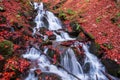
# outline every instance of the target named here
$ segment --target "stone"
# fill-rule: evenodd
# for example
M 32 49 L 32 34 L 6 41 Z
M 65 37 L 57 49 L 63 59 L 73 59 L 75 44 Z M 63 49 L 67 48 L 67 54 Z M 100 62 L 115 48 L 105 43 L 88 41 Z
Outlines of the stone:
M 108 73 L 116 77 L 120 78 L 120 64 L 118 64 L 114 61 L 110 59 L 102 59 L 102 62 L 107 70 Z
M 56 38 L 56 36 L 54 35 L 48 36 L 48 39 L 51 40 L 55 40 Z

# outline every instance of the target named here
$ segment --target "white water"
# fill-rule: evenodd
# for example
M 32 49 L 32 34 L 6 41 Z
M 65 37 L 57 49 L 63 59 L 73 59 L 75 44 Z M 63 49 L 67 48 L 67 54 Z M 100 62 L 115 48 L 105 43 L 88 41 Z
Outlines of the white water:
M 101 71 L 105 71 L 104 67 L 97 58 L 97 57 L 90 53 L 88 49 L 87 45 L 84 44 L 79 42 L 76 42 L 76 43 L 72 45 L 75 46 L 79 45 L 83 46 L 84 54 L 85 52 L 86 57 L 84 61 L 84 65 L 83 66 L 78 62 L 74 52 L 70 46 L 61 56 L 61 65 L 62 65 L 70 72 L 75 75 L 82 80 L 108 80 Z M 39 77 L 35 76 L 34 72 L 36 69 L 40 69 L 42 72 L 53 73 L 54 73 L 60 76 L 62 80 L 78 80 L 75 77 L 69 74 L 61 68 L 59 68 L 51 63 L 47 58 L 46 56 L 41 54 L 42 53 L 34 48 L 30 48 L 23 56 L 23 57 L 28 59 L 32 61 L 31 64 L 33 64 L 36 60 L 36 64 L 38 65 L 35 65 L 30 69 L 29 74 L 26 78 L 25 80 L 38 80 L 38 78 Z M 38 30 L 39 32 L 40 27 L 45 27 L 49 29 L 50 30 L 57 30 L 62 29 L 62 27 L 61 23 L 58 18 L 54 16 L 54 14 L 48 11 L 46 11 L 43 9 L 43 5 L 41 2 L 40 5 L 38 3 L 34 3 L 36 10 L 38 7 L 38 14 L 35 19 L 35 21 L 37 25 L 33 30 L 33 34 L 35 34 Z M 73 40 L 73 38 L 70 38 L 68 34 L 66 32 L 62 31 L 61 31 L 59 36 L 56 32 L 53 33 L 57 36 L 56 41 L 60 41 Z M 83 69 L 86 65 L 87 64 L 89 64 L 90 68 L 88 72 L 86 74 Z M 48 23 L 48 26 L 45 26 L 45 24 L 42 19 L 44 17 L 45 17 Z M 46 53 L 48 49 L 46 48 L 44 51 L 45 54 Z

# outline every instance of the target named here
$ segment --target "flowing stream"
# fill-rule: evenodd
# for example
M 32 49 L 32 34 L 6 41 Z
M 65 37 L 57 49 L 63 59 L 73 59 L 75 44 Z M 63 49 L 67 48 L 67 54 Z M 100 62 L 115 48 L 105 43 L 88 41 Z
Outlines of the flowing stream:
M 27 52 L 22 56 L 30 60 L 32 65 L 33 65 L 29 71 L 29 73 L 25 80 L 38 80 L 38 76 L 35 75 L 34 71 L 38 69 L 39 69 L 43 72 L 50 73 L 48 74 L 53 73 L 59 76 L 60 76 L 61 80 L 78 80 L 77 78 L 78 76 L 79 80 L 110 80 L 102 73 L 105 72 L 105 68 L 104 67 L 101 63 L 97 58 L 97 57 L 90 53 L 88 49 L 90 48 L 86 44 L 76 41 L 75 43 L 65 50 L 63 54 L 61 56 L 60 60 L 60 64 L 68 71 L 73 74 L 71 75 L 63 69 L 52 64 L 50 60 L 44 55 L 42 55 L 42 52 L 38 50 L 33 47 L 27 50 Z M 74 40 L 76 39 L 70 38 L 69 34 L 64 31 L 60 31 L 60 34 L 56 33 L 56 31 L 63 28 L 63 27 L 60 20 L 55 16 L 52 12 L 44 10 L 43 5 L 43 3 L 37 4 L 39 3 L 34 3 L 35 10 L 36 9 L 38 9 L 38 14 L 34 20 L 37 25 L 36 26 L 33 30 L 33 34 L 34 36 L 36 32 L 39 32 L 40 28 L 43 27 L 47 28 L 51 31 L 53 31 L 53 32 L 56 37 L 56 42 L 61 41 Z M 73 46 L 82 46 L 83 52 L 84 50 L 85 57 L 83 65 L 81 65 L 78 61 L 72 48 L 71 47 Z M 45 50 L 44 48 L 44 53 L 47 54 L 48 48 L 46 48 Z M 88 69 L 85 73 L 85 67 L 88 67 Z M 45 41 L 47 37 L 46 37 L 43 35 L 45 39 L 44 39 Z M 72 75 L 75 75 L 76 77 L 75 77 Z M 45 80 L 44 78 L 43 80 Z

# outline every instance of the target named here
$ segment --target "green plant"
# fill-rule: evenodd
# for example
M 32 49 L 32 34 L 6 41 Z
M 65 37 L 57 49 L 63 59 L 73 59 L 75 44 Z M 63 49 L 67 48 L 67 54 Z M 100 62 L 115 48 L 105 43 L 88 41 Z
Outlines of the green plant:
M 101 17 L 97 17 L 96 20 L 97 24 L 98 23 L 101 21 Z
M 118 17 L 120 17 L 120 12 L 115 15 Z
M 58 17 L 62 20 L 66 20 L 66 14 L 62 11 L 60 11 L 58 15 Z
M 113 23 L 117 23 L 119 20 L 120 16 L 120 12 L 118 13 L 112 18 L 111 19 L 112 24 Z
M 5 57 L 12 54 L 13 50 L 13 43 L 11 41 L 5 40 L 3 41 L 1 41 L 0 44 L 0 53 L 2 53 L 4 57 Z
M 67 12 L 67 14 L 71 15 L 76 13 L 73 11 L 74 10 L 68 9 Z
M 102 45 L 110 50 L 114 48 L 112 44 L 113 43 L 106 43 L 102 44 Z
M 81 28 L 81 27 L 77 22 L 76 24 L 76 30 L 80 30 Z

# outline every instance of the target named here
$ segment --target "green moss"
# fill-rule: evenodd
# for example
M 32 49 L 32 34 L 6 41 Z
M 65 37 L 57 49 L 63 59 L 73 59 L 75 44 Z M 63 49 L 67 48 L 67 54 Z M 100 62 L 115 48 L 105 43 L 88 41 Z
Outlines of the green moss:
M 110 50 L 113 49 L 113 45 L 110 43 L 106 43 L 102 44 L 102 45 Z
M 112 18 L 111 19 L 112 24 L 113 23 L 117 23 L 119 20 L 120 16 L 120 12 L 119 12 Z
M 100 50 L 101 46 L 100 48 L 100 44 L 96 43 L 95 44 L 97 49 Z
M 118 17 L 120 17 L 120 12 L 115 15 Z
M 66 20 L 66 16 L 65 12 L 61 11 L 60 11 L 58 15 L 58 17 L 62 20 Z
M 88 33 L 89 38 L 91 39 L 95 39 L 93 35 L 90 33 Z
M 54 51 L 50 49 L 49 48 L 48 52 L 47 52 L 49 57 L 53 58 L 55 53 L 55 51 Z
M 13 43 L 11 41 L 5 40 L 1 42 L 0 43 L 0 54 L 1 52 L 4 57 L 5 57 L 12 54 L 13 50 Z
M 67 10 L 67 14 L 72 15 L 76 13 L 72 10 L 70 9 L 69 9 Z

